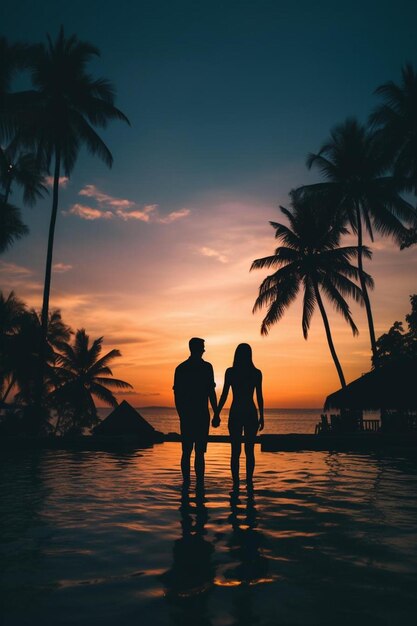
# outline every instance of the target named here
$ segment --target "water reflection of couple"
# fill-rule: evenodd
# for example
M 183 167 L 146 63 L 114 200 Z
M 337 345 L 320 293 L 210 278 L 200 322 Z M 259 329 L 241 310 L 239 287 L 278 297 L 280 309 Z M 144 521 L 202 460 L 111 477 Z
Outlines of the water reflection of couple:
M 213 411 L 212 427 L 217 428 L 220 424 L 220 413 L 227 399 L 231 387 L 233 394 L 233 399 L 229 414 L 228 425 L 231 442 L 231 469 L 233 481 L 236 486 L 239 481 L 239 461 L 241 452 L 242 434 L 245 438 L 246 472 L 247 484 L 251 485 L 255 466 L 254 445 L 257 432 L 264 428 L 262 384 L 262 372 L 253 365 L 251 346 L 243 343 L 238 345 L 235 352 L 233 366 L 226 370 L 223 390 L 218 405 L 212 365 L 202 359 L 205 348 L 203 339 L 193 338 L 189 340 L 190 357 L 176 368 L 174 382 L 175 403 L 180 419 L 182 446 L 181 466 L 184 483 L 189 483 L 191 454 L 195 450 L 195 471 L 198 482 L 203 482 L 205 465 L 204 456 L 207 447 L 210 419 L 208 404 L 209 400 Z M 253 397 L 256 391 L 257 409 Z

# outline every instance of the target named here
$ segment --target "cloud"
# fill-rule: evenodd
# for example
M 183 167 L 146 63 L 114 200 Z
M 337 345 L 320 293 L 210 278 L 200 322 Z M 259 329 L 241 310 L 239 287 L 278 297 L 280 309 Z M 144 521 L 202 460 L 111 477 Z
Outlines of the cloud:
M 64 273 L 70 271 L 73 267 L 73 266 L 69 264 L 59 263 L 55 263 L 53 266 L 53 271 L 57 273 Z
M 115 215 L 110 211 L 106 211 L 92 207 L 76 203 L 67 211 L 62 212 L 66 215 L 68 214 L 75 215 L 86 220 L 91 221 L 99 219 L 106 219 L 104 220 L 112 219 Z
M 159 211 L 159 205 L 155 204 L 141 205 L 128 199 L 114 197 L 102 192 L 94 185 L 87 185 L 79 191 L 79 195 L 90 198 L 97 203 L 98 207 L 76 203 L 71 206 L 69 210 L 62 212 L 66 215 L 74 215 L 83 219 L 90 220 L 119 218 L 123 221 L 139 221 L 147 223 L 170 224 L 186 217 L 191 213 L 190 209 L 184 208 L 171 212 L 165 215 L 161 215 Z
M 120 209 L 116 213 L 116 215 L 125 221 L 132 220 L 139 220 L 145 222 L 150 222 L 159 205 L 145 205 L 142 210 L 125 211 Z
M 207 247 L 203 247 L 199 249 L 199 251 L 203 256 L 210 257 L 215 259 L 221 263 L 228 263 L 229 260 L 227 256 L 216 250 L 212 248 Z
M 189 209 L 184 208 L 177 211 L 174 211 L 168 214 L 166 217 L 157 219 L 158 223 L 168 224 L 188 216 L 191 212 Z
M 1 288 L 4 293 L 8 290 L 12 290 L 25 301 L 28 306 L 39 306 L 39 297 L 43 290 L 43 283 L 34 279 L 35 272 L 24 266 L 11 262 L 0 261 L 0 276 Z
M 100 205 L 104 205 L 117 209 L 127 209 L 135 207 L 135 203 L 127 199 L 116 198 L 102 192 L 94 185 L 87 185 L 79 191 L 79 195 L 84 196 L 95 199 Z
M 69 177 L 61 176 L 63 177 L 59 177 L 59 186 L 65 188 L 66 188 L 69 181 Z M 45 179 L 46 185 L 52 188 L 53 187 L 54 177 L 52 176 L 46 176 Z
M 6 274 L 20 277 L 29 276 L 33 274 L 32 270 L 14 263 L 0 261 L 0 270 L 1 274 Z

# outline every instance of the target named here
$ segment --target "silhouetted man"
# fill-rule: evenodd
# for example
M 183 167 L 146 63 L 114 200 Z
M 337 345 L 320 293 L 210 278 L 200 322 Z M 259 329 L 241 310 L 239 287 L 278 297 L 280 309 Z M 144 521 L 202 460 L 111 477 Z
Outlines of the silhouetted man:
M 217 402 L 213 369 L 212 365 L 201 358 L 205 350 L 203 338 L 193 338 L 189 340 L 190 357 L 175 369 L 174 386 L 175 404 L 180 420 L 182 443 L 182 450 L 181 467 L 184 483 L 188 483 L 190 479 L 190 461 L 193 448 L 195 448 L 195 470 L 198 483 L 202 482 L 204 478 L 205 463 L 204 456 L 207 446 L 210 418 L 208 403 L 209 399 L 214 412 L 217 410 Z

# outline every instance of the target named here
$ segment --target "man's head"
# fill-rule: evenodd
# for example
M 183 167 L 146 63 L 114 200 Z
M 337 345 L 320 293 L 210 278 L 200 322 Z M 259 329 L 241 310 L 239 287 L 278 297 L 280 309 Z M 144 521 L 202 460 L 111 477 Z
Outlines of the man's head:
M 201 357 L 205 350 L 205 340 L 200 338 L 194 337 L 189 340 L 189 349 L 192 356 L 196 356 Z

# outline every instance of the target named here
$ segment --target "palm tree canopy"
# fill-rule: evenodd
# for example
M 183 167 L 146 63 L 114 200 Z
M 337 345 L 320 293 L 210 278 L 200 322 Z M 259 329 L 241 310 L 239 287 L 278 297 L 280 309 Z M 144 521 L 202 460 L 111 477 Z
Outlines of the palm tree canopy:
M 60 398 L 68 402 L 73 402 L 77 405 L 87 409 L 95 408 L 91 398 L 92 394 L 111 406 L 117 406 L 117 401 L 110 389 L 123 389 L 132 388 L 131 384 L 113 377 L 109 363 L 122 354 L 117 350 L 112 350 L 101 357 L 103 337 L 98 338 L 90 344 L 90 340 L 84 329 L 79 329 L 76 333 L 73 346 L 66 342 L 60 347 L 61 353 L 57 359 L 57 374 L 61 379 L 61 384 L 53 394 L 56 399 Z
M 0 201 L 0 254 L 10 248 L 15 241 L 28 234 L 29 230 L 22 220 L 20 209 L 8 203 Z
M 7 335 L 14 334 L 18 330 L 22 317 L 27 310 L 24 302 L 17 297 L 12 290 L 7 297 L 0 290 L 0 336 L 2 337 Z
M 31 47 L 26 44 L 20 43 L 10 43 L 5 36 L 0 36 L 0 137 L 2 140 L 10 137 L 15 132 L 18 121 L 17 115 L 19 107 L 15 107 L 17 103 L 15 94 L 10 93 L 12 82 L 16 72 L 27 67 Z
M 14 141 L 4 150 L 0 149 L 0 181 L 6 192 L 10 190 L 11 183 L 16 183 L 23 191 L 23 202 L 31 206 L 40 198 L 48 192 L 44 175 L 45 173 L 36 156 L 34 153 L 19 151 L 18 145 L 18 141 Z
M 86 65 L 95 57 L 99 55 L 98 49 L 89 43 L 81 41 L 74 35 L 66 38 L 62 26 L 57 38 L 54 42 L 49 35 L 47 45 L 37 45 L 31 57 L 30 68 L 35 91 L 33 95 L 33 114 L 26 129 L 26 140 L 31 144 L 36 136 L 39 153 L 48 165 L 57 149 L 61 152 L 63 167 L 66 175 L 70 174 L 74 166 L 81 145 L 85 144 L 90 152 L 99 156 L 108 166 L 112 165 L 113 158 L 108 148 L 95 131 L 93 126 L 104 128 L 109 121 L 116 119 L 129 123 L 127 117 L 114 106 L 115 91 L 111 83 L 104 78 L 94 79 L 86 72 Z
M 385 152 L 381 148 L 381 142 L 367 129 L 354 118 L 348 118 L 345 122 L 332 129 L 330 139 L 323 144 L 318 153 L 307 155 L 307 167 L 317 167 L 326 181 L 320 183 L 301 187 L 294 193 L 299 197 L 310 198 L 315 197 L 336 213 L 334 219 L 349 223 L 355 233 L 358 229 L 357 210 L 359 210 L 369 235 L 373 240 L 373 228 L 384 235 L 392 236 L 400 245 L 408 231 L 403 223 L 412 224 L 416 221 L 416 213 L 413 207 L 399 195 L 399 181 L 386 173 L 389 165 Z
M 417 189 L 417 73 L 411 64 L 405 64 L 402 70 L 402 75 L 400 85 L 390 81 L 378 87 L 374 93 L 381 96 L 382 102 L 374 111 L 370 117 L 371 124 L 377 128 L 387 152 L 394 161 L 394 169 L 397 176 L 409 179 L 410 187 Z
M 315 284 L 321 289 L 338 312 L 342 314 L 351 327 L 354 334 L 358 331 L 352 319 L 350 309 L 345 298 L 351 297 L 362 305 L 362 292 L 354 281 L 358 278 L 358 269 L 350 262 L 357 257 L 358 250 L 356 246 L 339 247 L 340 238 L 347 230 L 329 219 L 326 211 L 320 211 L 309 201 L 305 201 L 292 195 L 292 211 L 280 206 L 281 211 L 289 221 L 289 226 L 281 223 L 270 222 L 275 231 L 275 236 L 283 245 L 278 247 L 273 255 L 255 260 L 250 269 L 278 268 L 274 273 L 266 277 L 259 288 L 259 294 L 254 306 L 254 312 L 263 307 L 269 307 L 262 324 L 260 333 L 267 334 L 271 325 L 279 321 L 290 304 L 294 301 L 302 287 L 304 292 L 302 326 L 304 337 L 307 338 L 312 316 L 317 303 Z M 372 278 L 366 273 L 367 285 L 373 286 Z M 368 257 L 372 256 L 370 250 L 365 247 L 363 253 Z
M 4 351 L 5 374 L 11 378 L 19 389 L 18 398 L 26 403 L 30 403 L 33 399 L 36 378 L 39 367 L 39 353 L 41 334 L 41 322 L 40 317 L 34 309 L 27 310 L 23 303 L 10 294 L 7 300 L 0 299 L 0 312 L 2 311 L 11 318 L 10 309 L 15 310 L 15 317 L 14 328 L 9 331 L 3 343 Z M 63 344 L 69 340 L 71 332 L 70 328 L 64 323 L 59 310 L 53 310 L 49 316 L 48 325 L 46 359 L 47 359 L 47 382 L 46 387 L 50 387 L 56 356 L 55 350 L 61 348 Z M 8 321 L 9 329 L 12 321 Z

